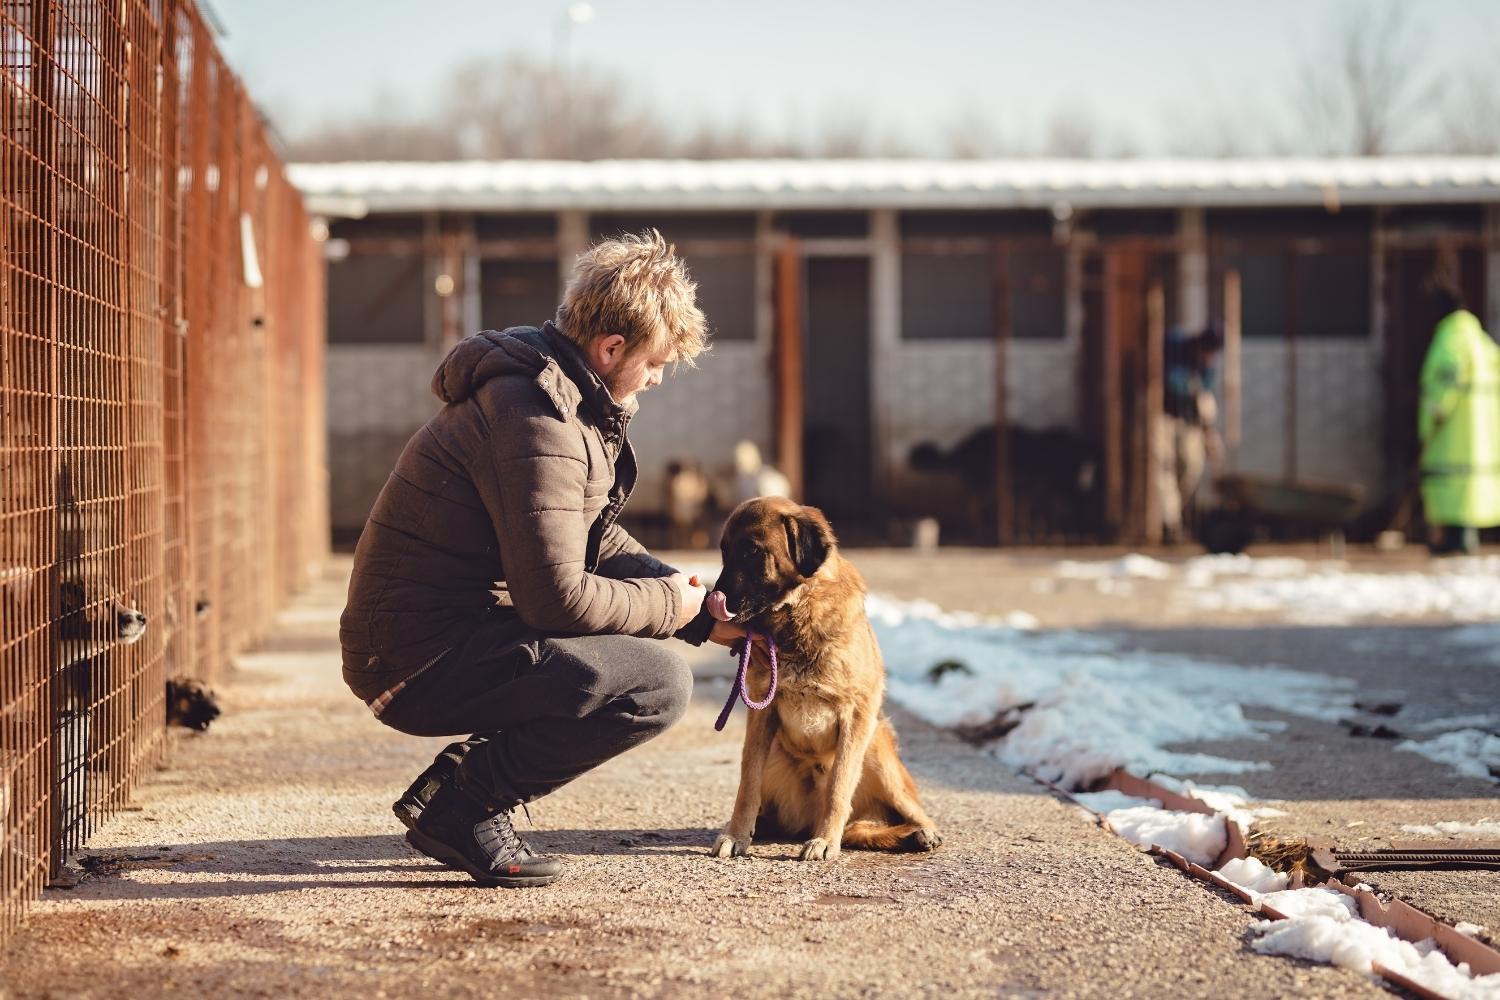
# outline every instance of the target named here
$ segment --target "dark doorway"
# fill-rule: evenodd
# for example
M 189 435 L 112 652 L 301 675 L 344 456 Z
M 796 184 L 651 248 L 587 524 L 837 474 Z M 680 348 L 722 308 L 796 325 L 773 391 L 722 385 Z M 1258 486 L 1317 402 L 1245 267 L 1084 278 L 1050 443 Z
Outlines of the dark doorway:
M 872 497 L 870 370 L 870 264 L 866 257 L 809 257 L 805 265 L 805 322 L 803 326 L 804 466 L 806 502 L 822 508 L 840 527 L 855 531 L 868 526 L 874 513 Z

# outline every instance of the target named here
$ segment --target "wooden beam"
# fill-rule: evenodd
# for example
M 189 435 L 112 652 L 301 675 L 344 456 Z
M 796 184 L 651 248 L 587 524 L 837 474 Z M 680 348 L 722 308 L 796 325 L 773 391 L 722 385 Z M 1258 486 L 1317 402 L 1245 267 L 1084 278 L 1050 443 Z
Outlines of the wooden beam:
M 1164 373 L 1165 295 L 1162 283 L 1151 284 L 1146 296 L 1146 335 L 1142 361 L 1143 385 L 1142 427 L 1144 432 L 1142 477 L 1144 497 L 1142 535 L 1147 545 L 1159 545 L 1163 538 L 1163 526 L 1160 470 L 1166 457 L 1162 454 L 1161 429 L 1164 419 Z
M 1112 247 L 1104 254 L 1102 299 L 1103 303 L 1102 341 L 1100 351 L 1099 384 L 1102 431 L 1103 486 L 1105 522 L 1110 535 L 1117 539 L 1124 527 L 1125 512 L 1123 444 L 1123 410 L 1121 388 L 1121 359 L 1120 355 L 1121 321 L 1120 288 L 1123 270 L 1120 250 Z
M 776 302 L 773 353 L 775 404 L 774 430 L 776 447 L 776 465 L 788 477 L 794 498 L 804 498 L 804 476 L 802 442 L 804 425 L 802 315 L 802 258 L 797 241 L 788 239 L 776 251 Z
M 1015 541 L 1014 509 L 1011 485 L 1007 408 L 1007 368 L 1008 346 L 1012 338 L 1012 326 L 1008 269 L 1009 253 L 1005 243 L 997 240 L 992 247 L 992 315 L 995 355 L 994 417 L 996 429 L 995 478 L 996 526 L 998 543 L 1003 546 L 1011 544 Z
M 1232 465 L 1233 456 L 1241 441 L 1242 419 L 1241 359 L 1242 329 L 1242 293 L 1241 278 L 1238 270 L 1230 269 L 1224 274 L 1223 307 L 1224 344 L 1223 349 L 1223 428 L 1226 457 Z

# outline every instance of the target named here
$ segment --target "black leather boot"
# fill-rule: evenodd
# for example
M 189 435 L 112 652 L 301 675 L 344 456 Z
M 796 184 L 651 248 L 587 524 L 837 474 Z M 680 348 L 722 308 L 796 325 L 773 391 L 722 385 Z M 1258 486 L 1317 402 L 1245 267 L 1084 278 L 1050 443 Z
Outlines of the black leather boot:
M 450 744 L 437 755 L 430 766 L 422 772 L 392 806 L 393 813 L 408 829 L 412 828 L 440 786 L 450 779 L 465 755 L 474 747 L 486 741 L 484 737 L 476 736 L 466 741 Z
M 511 822 L 511 811 L 518 802 L 506 805 L 489 802 L 465 787 L 461 775 L 455 774 L 453 778 L 441 784 L 407 835 L 408 842 L 420 852 L 450 867 L 467 872 L 477 882 L 485 886 L 524 887 L 548 885 L 561 875 L 561 862 L 536 853 L 515 831 Z

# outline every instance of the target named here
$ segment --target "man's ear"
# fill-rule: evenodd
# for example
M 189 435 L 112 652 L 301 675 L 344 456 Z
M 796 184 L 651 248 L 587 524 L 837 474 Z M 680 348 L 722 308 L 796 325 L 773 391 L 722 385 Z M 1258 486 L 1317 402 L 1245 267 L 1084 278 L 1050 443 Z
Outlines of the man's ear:
M 810 577 L 821 567 L 835 543 L 831 528 L 820 510 L 810 507 L 803 507 L 797 514 L 786 516 L 783 521 L 789 554 L 800 575 L 805 578 Z
M 627 352 L 625 338 L 619 334 L 606 334 L 598 338 L 595 343 L 596 357 L 602 369 L 606 373 L 612 372 L 624 357 Z

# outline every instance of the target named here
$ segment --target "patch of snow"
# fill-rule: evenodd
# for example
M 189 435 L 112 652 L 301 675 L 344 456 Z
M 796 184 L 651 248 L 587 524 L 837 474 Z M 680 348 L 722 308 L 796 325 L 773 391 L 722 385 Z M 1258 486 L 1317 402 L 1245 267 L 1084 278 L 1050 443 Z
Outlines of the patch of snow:
M 1219 579 L 1214 574 L 1194 574 L 1184 595 L 1200 608 L 1218 610 L 1285 613 L 1290 620 L 1307 623 L 1335 623 L 1372 618 L 1395 619 L 1442 617 L 1457 620 L 1492 620 L 1500 616 L 1500 588 L 1494 584 L 1500 569 L 1500 555 L 1480 558 L 1449 560 L 1427 572 L 1383 573 L 1362 573 L 1322 570 L 1297 575 L 1279 576 L 1270 574 L 1239 579 Z
M 1306 573 L 1309 567 L 1305 560 L 1297 558 L 1256 558 L 1242 554 L 1214 554 L 1195 557 L 1188 560 L 1182 566 L 1183 582 L 1190 587 L 1211 587 L 1220 576 L 1241 576 L 1263 578 L 1274 578 L 1298 576 Z M 1322 564 L 1329 569 L 1342 568 L 1345 564 L 1339 562 Z
M 1500 838 L 1500 823 L 1486 818 L 1474 823 L 1451 821 L 1444 821 L 1429 825 L 1401 825 L 1401 831 L 1426 836 L 1450 835 L 1459 836 L 1492 837 Z
M 1285 890 L 1290 878 L 1288 874 L 1276 872 L 1254 857 L 1232 859 L 1220 868 L 1217 873 L 1227 880 L 1253 893 L 1262 894 Z
M 1448 633 L 1445 637 L 1448 642 L 1454 645 L 1477 650 L 1491 663 L 1500 664 L 1500 622 L 1487 622 L 1456 629 Z
M 1174 573 L 1172 565 L 1144 555 L 1133 553 L 1113 560 L 1084 562 L 1071 560 L 1058 561 L 1054 569 L 1055 575 L 1065 579 L 1092 580 L 1125 578 L 1163 580 L 1170 579 Z
M 1020 610 L 1012 610 L 1005 615 L 1003 620 L 1008 627 L 1022 631 L 1034 631 L 1040 627 L 1040 621 L 1034 615 Z
M 1484 780 L 1493 780 L 1492 771 L 1500 771 L 1500 736 L 1476 729 L 1461 729 L 1424 741 L 1406 740 L 1396 745 L 1395 749 L 1417 753 L 1431 760 L 1448 765 L 1460 774 Z
M 1001 710 L 1028 702 L 1036 703 L 991 751 L 1007 765 L 1070 788 L 1084 787 L 1121 765 L 1140 773 L 1240 773 L 1267 768 L 1264 763 L 1166 749 L 1169 745 L 1210 740 L 1263 738 L 1281 725 L 1247 719 L 1242 708 L 1256 705 L 1334 722 L 1347 712 L 1351 680 L 1275 667 L 1250 667 L 1206 662 L 1186 657 L 1125 651 L 1105 637 L 1074 632 L 1025 632 L 999 619 L 946 612 L 927 602 L 902 602 L 872 594 L 866 604 L 887 664 L 891 698 L 938 726 L 986 722 Z M 971 672 L 950 672 L 933 684 L 925 676 L 932 665 L 948 658 L 965 663 Z
M 1211 809 L 1226 816 L 1247 832 L 1256 818 L 1287 815 L 1284 811 L 1269 807 L 1250 807 L 1249 802 L 1249 793 L 1239 786 L 1225 785 L 1198 785 L 1191 780 L 1177 779 L 1167 775 L 1158 774 L 1150 776 L 1150 780 L 1162 787 L 1202 802 Z
M 1152 806 L 1135 806 L 1110 811 L 1105 817 L 1110 826 L 1123 838 L 1143 847 L 1155 846 L 1174 851 L 1200 866 L 1211 866 L 1228 844 L 1224 817 L 1159 809 Z
M 1500 997 L 1500 974 L 1474 977 L 1465 962 L 1456 966 L 1428 939 L 1415 944 L 1399 939 L 1387 930 L 1360 920 L 1340 920 L 1321 915 L 1309 915 L 1286 920 L 1259 922 L 1250 929 L 1259 937 L 1251 945 L 1256 951 L 1265 954 L 1280 954 L 1327 963 L 1373 975 L 1372 962 L 1400 974 L 1451 1000 L 1476 1000 Z
M 1260 897 L 1259 904 L 1270 907 L 1289 918 L 1319 916 L 1339 923 L 1357 919 L 1358 909 L 1355 900 L 1346 894 L 1331 889 L 1317 888 L 1272 891 Z
M 1500 715 L 1492 714 L 1473 714 L 1458 716 L 1446 717 L 1409 725 L 1405 728 L 1422 732 L 1443 732 L 1461 729 L 1476 729 L 1495 730 L 1500 729 Z
M 1159 800 L 1128 795 L 1115 789 L 1109 789 L 1091 793 L 1073 793 L 1072 798 L 1097 814 L 1104 815 L 1116 810 L 1128 808 L 1145 806 L 1153 808 L 1160 808 L 1162 804 Z

